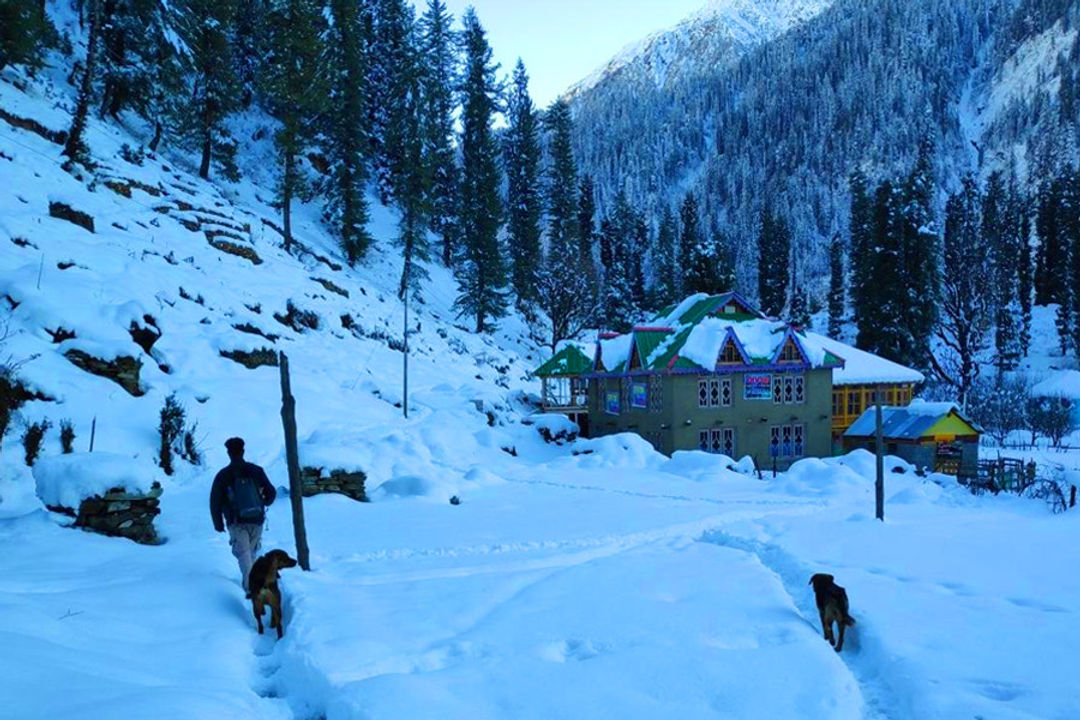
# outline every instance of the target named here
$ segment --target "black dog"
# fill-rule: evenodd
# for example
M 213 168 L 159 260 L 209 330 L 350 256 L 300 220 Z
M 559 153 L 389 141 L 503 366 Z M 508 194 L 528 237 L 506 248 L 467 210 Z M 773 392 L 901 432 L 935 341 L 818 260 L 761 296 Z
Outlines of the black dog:
M 850 616 L 848 599 L 845 589 L 834 582 L 834 576 L 830 574 L 819 573 L 812 576 L 809 584 L 813 585 L 825 639 L 831 643 L 837 652 L 841 651 L 843 644 L 846 627 L 854 625 L 856 621 Z M 835 621 L 839 629 L 839 635 L 838 640 L 834 638 L 832 625 Z

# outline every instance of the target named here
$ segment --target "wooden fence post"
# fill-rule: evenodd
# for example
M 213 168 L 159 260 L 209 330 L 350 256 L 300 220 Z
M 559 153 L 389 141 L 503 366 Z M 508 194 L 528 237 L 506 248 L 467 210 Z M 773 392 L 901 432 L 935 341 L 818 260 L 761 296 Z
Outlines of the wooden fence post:
M 297 560 L 301 568 L 306 571 L 310 570 L 308 548 L 302 502 L 302 484 L 298 459 L 296 422 L 295 417 L 295 401 L 292 395 L 287 357 L 284 352 L 279 352 L 279 360 L 281 383 L 282 405 L 281 411 L 284 430 L 292 514 L 297 556 Z
M 881 401 L 883 395 L 881 386 L 877 386 L 875 391 L 876 417 L 875 427 L 876 451 L 876 477 L 875 488 L 876 510 L 876 519 L 884 522 L 884 461 L 883 418 L 883 411 Z

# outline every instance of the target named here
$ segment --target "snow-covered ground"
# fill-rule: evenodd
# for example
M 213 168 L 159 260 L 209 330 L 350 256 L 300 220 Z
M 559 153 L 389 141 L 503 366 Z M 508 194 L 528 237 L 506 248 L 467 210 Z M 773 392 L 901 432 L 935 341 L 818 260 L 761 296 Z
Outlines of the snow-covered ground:
M 297 207 L 297 236 L 310 251 L 284 254 L 257 167 L 243 185 L 200 181 L 181 154 L 128 163 L 117 152 L 140 132 L 91 120 L 89 141 L 100 167 L 97 183 L 77 180 L 60 169 L 58 145 L 0 121 L 0 308 L 11 308 L 0 358 L 25 361 L 19 373 L 48 400 L 29 403 L 18 422 L 71 419 L 82 452 L 96 418 L 95 449 L 130 476 L 163 483 L 158 547 L 77 531 L 42 505 L 13 428 L 0 459 L 0 717 L 25 718 L 638 718 L 1075 718 L 1080 712 L 1074 662 L 1080 647 L 1080 578 L 1070 569 L 1080 531 L 1080 513 L 1050 515 L 1042 503 L 1009 497 L 973 497 L 948 478 L 918 478 L 903 464 L 890 462 L 886 524 L 873 520 L 872 460 L 865 452 L 830 461 L 806 460 L 776 479 L 735 472 L 727 459 L 690 452 L 666 459 L 634 435 L 548 446 L 524 419 L 537 384 L 527 374 L 542 358 L 520 318 L 507 318 L 492 336 L 478 337 L 457 325 L 451 274 L 435 265 L 412 322 L 409 419 L 402 418 L 400 328 L 392 213 L 375 210 L 376 252 L 360 269 L 344 268 L 313 207 Z M 225 459 L 221 441 L 238 434 L 277 486 L 285 484 L 277 367 L 245 368 L 220 352 L 264 348 L 289 353 L 303 465 L 366 471 L 371 504 L 328 495 L 305 500 L 313 572 L 284 571 L 286 637 L 258 636 L 225 537 L 214 533 L 206 510 L 210 481 Z M 9 68 L 0 80 L 0 106 L 55 130 L 65 128 L 72 95 L 56 71 L 19 90 Z M 155 464 L 158 412 L 171 392 L 185 405 L 207 460 L 167 478 Z M 841 655 L 821 638 L 808 578 L 825 570 L 847 588 L 857 622 Z M 141 361 L 139 395 L 78 368 L 64 356 L 75 349 L 105 360 L 126 355 Z M 56 427 L 46 437 L 39 480 L 50 496 L 63 497 Z M 288 504 L 283 495 L 270 511 L 264 546 L 293 550 Z M 94 234 L 48 214 L 49 202 L 60 200 L 95 217 Z M 319 317 L 318 327 L 295 329 L 275 319 L 290 303 Z M 210 245 L 207 230 L 256 254 L 259 265 Z M 149 353 L 133 341 L 131 322 L 163 333 Z M 108 188 L 104 180 L 133 185 L 131 199 Z M 245 158 L 269 157 L 264 143 L 245 148 Z M 94 486 L 89 467 L 77 487 Z

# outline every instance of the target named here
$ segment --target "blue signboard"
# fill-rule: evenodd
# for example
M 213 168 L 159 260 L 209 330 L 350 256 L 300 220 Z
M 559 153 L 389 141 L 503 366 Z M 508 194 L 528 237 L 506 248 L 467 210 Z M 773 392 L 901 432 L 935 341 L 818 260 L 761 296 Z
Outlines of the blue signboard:
M 772 399 L 772 378 L 771 374 L 747 374 L 744 380 L 744 400 L 765 400 L 767 401 Z

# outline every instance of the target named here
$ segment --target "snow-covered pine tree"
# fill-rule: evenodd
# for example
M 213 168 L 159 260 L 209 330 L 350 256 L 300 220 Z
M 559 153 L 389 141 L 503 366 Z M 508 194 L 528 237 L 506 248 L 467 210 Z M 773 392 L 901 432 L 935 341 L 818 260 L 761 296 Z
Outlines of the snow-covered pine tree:
M 1020 358 L 1019 341 L 1019 312 L 1017 292 L 1019 245 L 1017 219 L 1011 211 L 1011 204 L 1002 173 L 995 172 L 989 177 L 982 203 L 982 241 L 987 244 L 993 266 L 992 283 L 992 297 L 994 320 L 995 365 L 1000 378 L 1005 371 L 1014 370 Z
M 459 178 L 454 141 L 454 116 L 456 105 L 454 89 L 458 85 L 459 65 L 456 36 L 452 29 L 453 17 L 447 10 L 445 0 L 428 0 L 427 8 L 419 21 L 419 44 L 421 67 L 422 119 L 423 152 L 430 169 L 429 197 L 427 201 L 431 230 L 441 238 L 443 264 L 449 268 L 452 262 L 458 233 L 457 227 Z
M 274 138 L 282 173 L 278 189 L 282 211 L 285 251 L 289 252 L 293 241 L 291 225 L 291 199 L 304 190 L 304 177 L 297 159 L 310 137 L 314 122 L 327 103 L 328 95 L 327 75 L 321 62 L 323 51 L 322 38 L 327 27 L 319 0 L 271 0 L 266 17 L 267 51 L 263 67 L 262 80 L 265 97 L 281 125 Z
M 758 283 L 759 299 L 762 311 L 768 316 L 778 316 L 782 314 L 787 303 L 787 296 L 790 283 L 791 257 L 791 235 L 786 221 L 768 208 L 762 209 L 758 249 Z
M 170 4 L 157 2 L 149 19 L 150 25 L 144 30 L 146 46 L 148 69 L 144 74 L 141 93 L 132 100 L 137 111 L 153 125 L 154 133 L 148 146 L 149 151 L 156 153 L 167 128 L 175 128 L 175 119 L 183 100 L 184 75 L 190 59 L 190 54 L 177 35 L 178 19 Z
M 1046 305 L 1062 302 L 1065 287 L 1068 264 L 1067 260 L 1069 247 L 1066 240 L 1059 228 L 1064 187 L 1059 178 L 1053 178 L 1043 182 L 1038 189 L 1035 228 L 1038 238 L 1038 246 L 1036 258 L 1035 287 L 1036 305 Z
M 712 224 L 710 233 L 713 246 L 713 255 L 716 261 L 716 275 L 718 292 L 732 291 L 736 289 L 737 283 L 737 273 L 733 248 L 730 240 L 719 227 L 718 223 L 714 220 Z
M 870 284 L 873 273 L 873 250 L 871 233 L 873 218 L 873 209 L 867 177 L 860 171 L 855 171 L 850 178 L 849 256 L 848 269 L 852 316 L 860 338 L 866 337 L 869 333 L 867 313 L 871 307 L 873 289 Z M 861 340 L 857 340 L 859 347 L 865 347 Z
M 828 300 L 828 335 L 833 338 L 840 339 L 843 331 L 843 325 L 845 317 L 845 293 L 844 248 L 841 237 L 838 233 L 832 239 L 829 250 L 830 272 L 830 282 Z
M 987 244 L 980 240 L 980 196 L 974 178 L 968 177 L 963 180 L 962 190 L 950 197 L 947 204 L 943 252 L 940 319 L 937 331 L 942 350 L 932 358 L 935 369 L 944 381 L 955 387 L 960 403 L 966 407 L 969 393 L 978 378 L 980 370 L 978 359 L 989 343 L 989 333 L 992 322 L 992 289 L 986 279 L 992 276 L 991 258 Z
M 44 2 L 17 1 L 0 3 L 0 70 L 10 64 L 23 64 L 34 68 L 40 64 L 44 49 L 55 42 L 56 33 L 47 15 Z
M 601 222 L 600 239 L 602 256 L 606 256 L 608 260 L 602 260 L 604 267 L 604 279 L 601 297 L 601 313 L 598 319 L 602 328 L 624 333 L 632 326 L 635 310 L 632 297 L 633 293 L 629 279 L 627 241 L 618 219 L 619 214 L 617 209 L 614 219 L 605 219 Z
M 101 51 L 100 64 L 101 97 L 100 116 L 117 118 L 120 111 L 132 107 L 139 96 L 145 93 L 155 53 L 156 40 L 154 36 L 160 31 L 155 22 L 158 8 L 157 0 L 104 0 L 102 7 Z
M 462 88 L 462 169 L 460 219 L 462 242 L 459 272 L 459 294 L 455 303 L 460 315 L 475 316 L 477 333 L 483 333 L 490 328 L 489 323 L 505 315 L 507 302 L 506 293 L 507 273 L 498 239 L 502 210 L 499 194 L 500 178 L 497 147 L 492 124 L 501 91 L 486 34 L 473 8 L 468 8 L 463 17 L 463 43 L 465 51 L 465 70 Z
M 812 323 L 809 302 L 805 288 L 801 282 L 795 280 L 792 287 L 789 317 L 790 322 L 797 327 L 806 328 L 811 327 Z
M 903 186 L 899 217 L 902 235 L 902 264 L 898 269 L 900 276 L 894 283 L 906 296 L 903 301 L 906 307 L 897 319 L 906 326 L 911 345 L 898 359 L 922 370 L 930 369 L 930 341 L 937 321 L 938 231 L 934 216 L 935 186 L 933 170 L 934 145 L 929 139 L 923 139 L 914 165 Z
M 325 185 L 326 201 L 324 208 L 324 218 L 338 237 L 349 264 L 353 265 L 363 258 L 373 241 L 367 227 L 369 215 L 366 193 L 368 167 L 365 153 L 369 145 L 366 100 L 368 37 L 360 10 L 355 0 L 330 0 L 329 10 L 332 21 L 326 31 L 325 60 L 330 96 L 321 124 L 323 129 L 321 136 L 323 151 L 330 161 L 330 175 Z
M 423 126 L 423 94 L 421 82 L 422 69 L 415 55 L 414 64 L 400 74 L 404 96 L 402 123 L 399 130 L 401 136 L 395 143 L 400 154 L 401 166 L 397 169 L 393 195 L 394 204 L 400 212 L 398 243 L 402 250 L 403 268 L 398 297 L 404 298 L 406 292 L 417 292 L 421 281 L 427 277 L 427 272 L 420 263 L 431 259 L 428 232 L 432 200 L 431 191 L 434 156 L 426 154 Z
M 645 255 L 649 245 L 649 227 L 643 215 L 639 213 L 633 213 L 630 219 L 631 229 L 625 234 L 629 241 L 626 245 L 627 253 L 627 269 L 633 306 L 638 310 L 644 309 L 647 305 L 647 301 L 645 277 Z
M 1063 171 L 1060 178 L 1061 183 L 1060 206 L 1058 221 L 1058 231 L 1063 240 L 1063 244 L 1068 248 L 1067 288 L 1069 292 L 1071 322 L 1069 327 L 1070 343 L 1076 352 L 1080 355 L 1080 171 L 1067 166 Z
M 597 274 L 593 255 L 596 233 L 595 227 L 596 205 L 595 190 L 593 178 L 587 174 L 582 176 L 578 190 L 577 203 L 577 238 L 579 250 L 579 262 L 590 283 L 590 287 L 596 288 Z
M 1019 221 L 1019 233 L 1018 278 L 1017 282 L 1019 303 L 1021 311 L 1021 321 L 1019 342 L 1023 356 L 1027 357 L 1030 350 L 1032 327 L 1033 262 L 1031 247 L 1031 221 L 1026 202 L 1018 193 L 1016 197 L 1017 206 L 1016 210 Z
M 590 323 L 595 314 L 593 303 L 593 291 L 589 278 L 582 270 L 579 257 L 572 248 L 559 250 L 552 248 L 546 253 L 543 264 L 535 277 L 535 293 L 539 307 L 550 323 L 550 347 L 555 353 L 561 341 L 577 337 Z
M 545 116 L 545 124 L 548 134 L 548 153 L 546 197 L 547 205 L 547 240 L 549 248 L 570 249 L 577 251 L 577 192 L 578 182 L 576 165 L 571 144 L 572 120 L 568 105 L 560 99 L 552 103 Z
M 540 145 L 538 117 L 528 89 L 528 75 L 520 57 L 513 72 L 513 82 L 508 103 L 508 128 L 504 136 L 503 157 L 507 180 L 508 241 L 512 264 L 511 275 L 519 309 L 528 313 L 529 304 L 537 300 L 536 278 L 541 258 L 541 221 L 543 205 L 540 183 Z
M 184 43 L 190 52 L 190 70 L 188 77 L 190 101 L 177 109 L 177 121 L 183 140 L 199 149 L 201 153 L 199 176 L 205 179 L 209 178 L 212 156 L 225 149 L 224 119 L 236 109 L 238 90 L 231 54 L 228 31 L 236 12 L 236 0 L 181 0 L 178 26 Z
M 695 255 L 703 247 L 704 239 L 700 221 L 700 214 L 697 200 L 693 193 L 688 193 L 684 198 L 679 211 L 679 231 L 677 249 L 677 265 L 682 271 L 677 273 L 678 289 L 678 295 L 683 296 L 693 293 L 689 271 L 694 261 Z
M 678 291 L 677 287 L 679 274 L 676 262 L 676 246 L 678 239 L 678 229 L 674 214 L 669 207 L 665 207 L 658 230 L 652 254 L 653 258 L 656 281 L 653 287 L 653 305 L 659 308 L 666 306 L 676 301 Z

